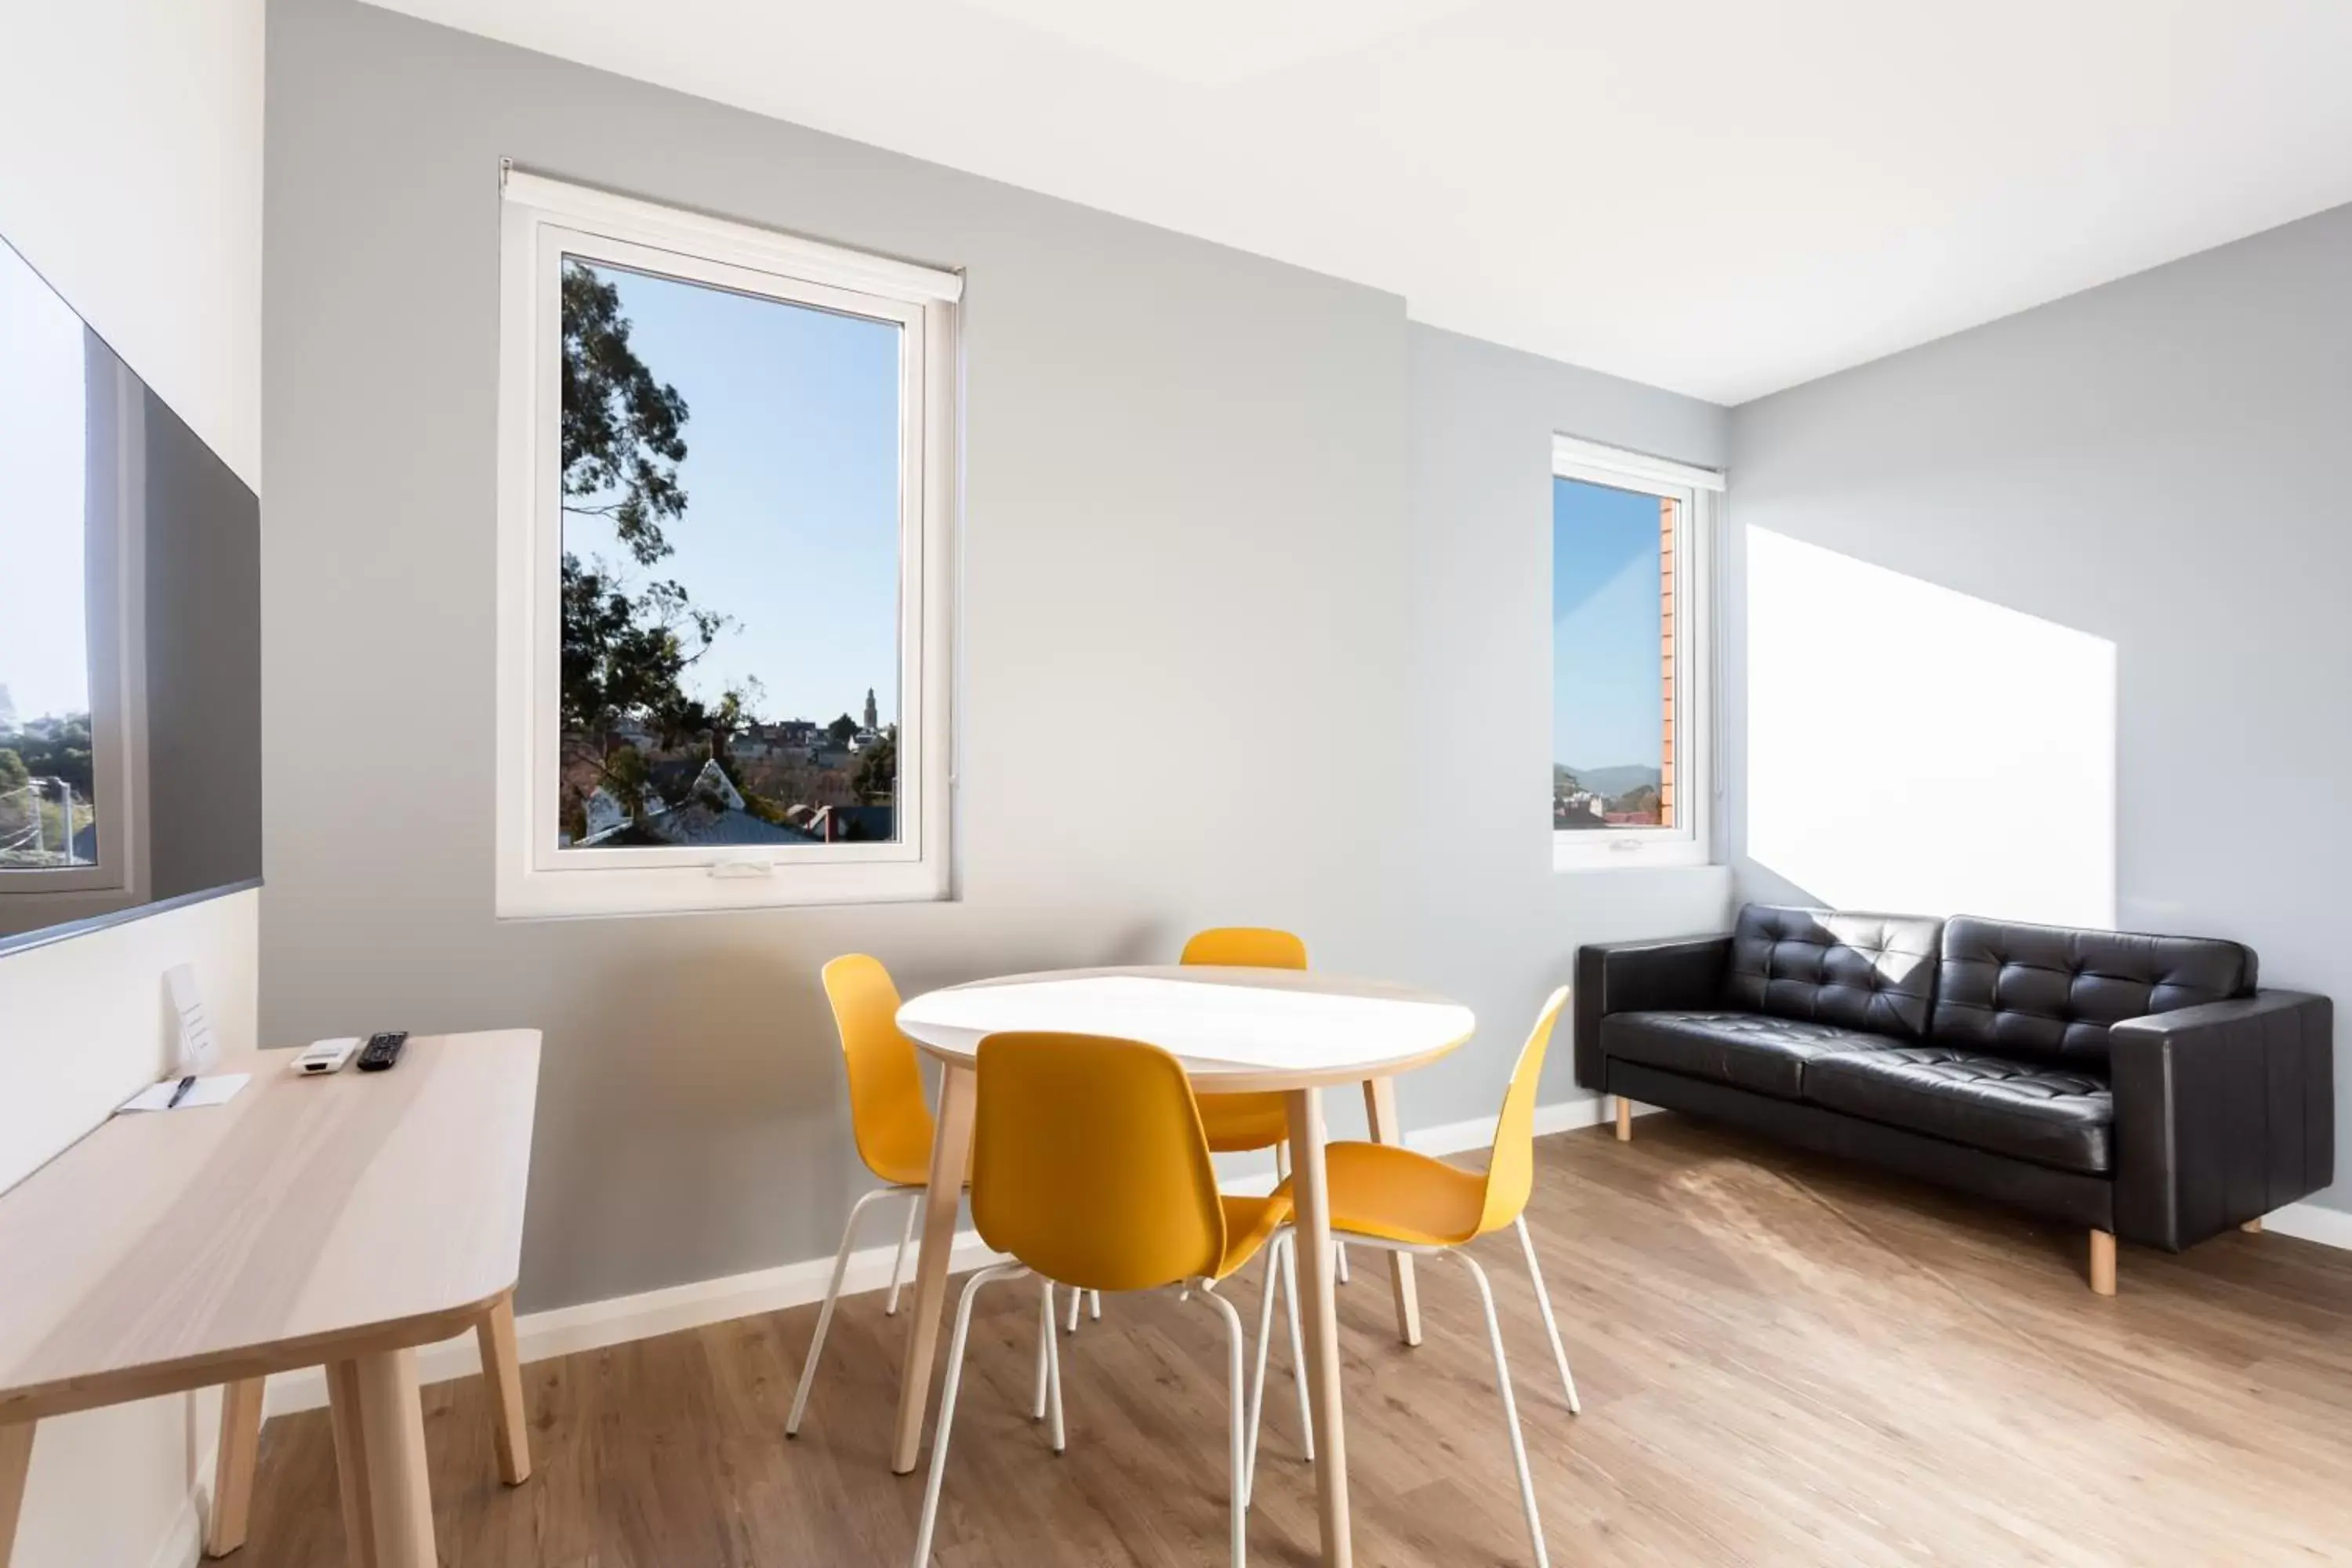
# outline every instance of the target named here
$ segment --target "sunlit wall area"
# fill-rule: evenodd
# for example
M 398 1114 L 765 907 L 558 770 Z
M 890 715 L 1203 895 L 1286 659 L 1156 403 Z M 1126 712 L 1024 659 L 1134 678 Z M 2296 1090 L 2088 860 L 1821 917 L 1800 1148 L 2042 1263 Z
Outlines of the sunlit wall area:
M 2116 645 L 2107 640 L 1766 530 L 1746 528 L 1747 847 L 1751 860 L 1824 903 L 1843 908 L 1987 915 L 2063 924 L 2112 925 L 2116 900 Z

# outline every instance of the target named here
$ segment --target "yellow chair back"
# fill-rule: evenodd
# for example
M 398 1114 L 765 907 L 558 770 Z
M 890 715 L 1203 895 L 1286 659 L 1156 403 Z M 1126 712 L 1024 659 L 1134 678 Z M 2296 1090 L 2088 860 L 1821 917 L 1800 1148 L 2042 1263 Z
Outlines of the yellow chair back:
M 1185 944 L 1179 962 L 1188 965 L 1238 966 L 1305 970 L 1309 966 L 1304 940 L 1287 931 L 1266 928 L 1233 927 L 1204 930 L 1192 936 Z
M 987 1245 L 1065 1284 L 1108 1291 L 1146 1289 L 1218 1270 L 1225 1249 L 1224 1216 L 1211 1157 L 1186 1074 L 1173 1057 L 1148 1044 L 1092 1036 L 1012 1032 L 989 1036 L 979 1046 L 971 1196 L 975 1227 Z
M 848 1082 L 853 1131 L 860 1157 L 875 1174 L 888 1182 L 919 1185 L 928 1174 L 934 1121 L 924 1096 L 915 1047 L 895 1025 L 900 997 L 884 964 L 871 956 L 855 953 L 832 960 L 823 970 L 823 983 L 836 1022 Z
M 1487 1168 L 1482 1216 L 1476 1235 L 1485 1235 L 1513 1224 L 1523 1211 L 1533 1188 L 1532 1122 L 1542 1068 L 1558 1018 L 1570 993 L 1566 986 L 1551 993 L 1520 1053 L 1507 1090 Z

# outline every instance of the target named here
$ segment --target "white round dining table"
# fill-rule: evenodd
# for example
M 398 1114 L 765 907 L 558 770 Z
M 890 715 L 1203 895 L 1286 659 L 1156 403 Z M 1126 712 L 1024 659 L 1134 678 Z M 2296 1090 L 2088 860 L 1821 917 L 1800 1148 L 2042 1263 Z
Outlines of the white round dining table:
M 1163 964 L 1049 972 L 982 981 L 929 993 L 904 1003 L 897 1016 L 899 1029 L 942 1066 L 942 1073 L 893 1455 L 893 1470 L 909 1474 L 918 1460 L 976 1100 L 978 1044 L 990 1034 L 1014 1030 L 1091 1034 L 1141 1040 L 1176 1055 L 1200 1092 L 1283 1092 L 1287 1105 L 1300 1294 L 1315 1432 L 1322 1560 L 1328 1566 L 1352 1563 L 1321 1090 L 1332 1085 L 1361 1084 L 1370 1134 L 1378 1142 L 1399 1142 L 1392 1078 L 1457 1049 L 1475 1030 L 1472 1011 L 1441 996 L 1390 984 L 1297 970 Z M 1389 1254 L 1399 1334 L 1410 1345 L 1421 1340 L 1411 1256 Z

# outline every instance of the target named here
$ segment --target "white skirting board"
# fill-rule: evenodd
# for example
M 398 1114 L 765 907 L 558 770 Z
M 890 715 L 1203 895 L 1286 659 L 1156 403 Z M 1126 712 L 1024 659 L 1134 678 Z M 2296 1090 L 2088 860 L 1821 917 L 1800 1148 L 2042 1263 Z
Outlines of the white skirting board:
M 518 1354 L 525 1363 L 609 1346 L 821 1300 L 834 1259 L 828 1255 L 761 1270 L 520 1316 L 517 1320 Z M 886 1289 L 897 1246 L 895 1216 L 891 1223 L 868 1219 L 876 1233 L 888 1239 L 852 1253 L 845 1278 L 845 1295 Z M 1486 1117 L 1407 1131 L 1407 1146 L 1437 1156 L 1484 1148 L 1491 1144 L 1496 1118 Z M 321 1407 L 327 1403 L 323 1369 L 312 1368 L 271 1376 L 264 1406 L 268 1415 Z M 419 1381 L 431 1384 L 479 1373 L 477 1342 L 470 1333 L 419 1351 Z M 1533 1130 L 1539 1135 L 1593 1126 L 1614 1114 L 1605 1097 L 1589 1096 L 1537 1109 Z M 998 1259 L 971 1231 L 958 1235 L 950 1268 L 961 1272 Z M 1273 1185 L 1271 1173 L 1227 1182 L 1230 1192 L 1263 1194 Z
M 752 1272 L 520 1316 L 517 1321 L 518 1352 L 523 1362 L 587 1351 L 821 1300 L 834 1259 L 827 1255 Z M 2352 1249 L 2352 1213 L 2299 1202 L 2267 1215 L 2265 1226 L 2279 1234 Z M 1492 1141 L 1496 1118 L 1487 1117 L 1407 1131 L 1406 1144 L 1424 1153 L 1444 1155 L 1488 1147 Z M 1537 1108 L 1533 1131 L 1539 1135 L 1591 1127 L 1612 1118 L 1614 1106 L 1606 1096 L 1587 1096 Z M 852 1253 L 844 1281 L 845 1295 L 886 1289 L 897 1244 L 893 1226 L 873 1222 L 889 1239 Z M 480 1371 L 476 1342 L 470 1333 L 419 1352 L 419 1380 L 431 1383 L 476 1374 Z M 323 1371 L 314 1368 L 271 1377 L 265 1409 L 273 1415 L 323 1406 L 326 1401 Z M 998 1260 L 971 1231 L 958 1234 L 950 1268 L 959 1272 Z M 1231 1192 L 1262 1194 L 1273 1185 L 1271 1173 L 1227 1181 Z

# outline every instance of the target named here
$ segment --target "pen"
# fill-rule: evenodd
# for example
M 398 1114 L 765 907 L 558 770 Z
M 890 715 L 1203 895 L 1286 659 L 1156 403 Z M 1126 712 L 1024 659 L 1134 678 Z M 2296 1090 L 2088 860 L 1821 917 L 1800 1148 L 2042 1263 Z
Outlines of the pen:
M 167 1102 L 166 1110 L 174 1110 L 197 1080 L 195 1074 L 183 1077 Z

